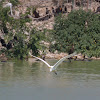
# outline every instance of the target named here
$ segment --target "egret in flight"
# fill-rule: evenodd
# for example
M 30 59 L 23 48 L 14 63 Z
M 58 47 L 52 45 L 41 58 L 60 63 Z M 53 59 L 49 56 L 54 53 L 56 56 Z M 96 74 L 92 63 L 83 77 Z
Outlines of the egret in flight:
M 57 70 L 56 69 L 64 60 L 69 58 L 77 54 L 76 53 L 76 52 L 73 53 L 60 59 L 59 61 L 52 66 L 50 66 L 47 62 L 42 59 L 35 56 L 33 56 L 29 51 L 30 56 L 31 56 L 43 62 L 50 68 L 50 72 L 53 71 Z M 55 74 L 57 74 L 56 71 Z

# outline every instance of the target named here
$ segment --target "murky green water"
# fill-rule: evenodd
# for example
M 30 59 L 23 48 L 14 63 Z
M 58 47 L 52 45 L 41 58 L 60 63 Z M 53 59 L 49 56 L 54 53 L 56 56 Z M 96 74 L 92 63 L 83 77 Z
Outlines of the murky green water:
M 49 68 L 43 63 L 39 61 L 34 63 L 26 61 L 14 61 L 4 62 L 0 62 L 0 100 L 100 100 L 100 62 L 99 60 L 97 61 L 86 62 L 80 61 L 72 61 L 71 63 L 67 62 L 63 62 L 57 69 L 57 71 L 58 75 L 55 75 L 52 71 L 50 74 L 49 69 Z M 50 63 L 49 64 L 53 65 L 57 60 L 48 60 L 46 61 Z

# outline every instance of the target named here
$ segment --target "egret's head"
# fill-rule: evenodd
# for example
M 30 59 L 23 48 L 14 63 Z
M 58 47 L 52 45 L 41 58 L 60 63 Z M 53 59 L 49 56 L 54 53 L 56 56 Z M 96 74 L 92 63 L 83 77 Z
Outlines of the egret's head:
M 50 68 L 50 73 L 52 70 L 52 68 Z

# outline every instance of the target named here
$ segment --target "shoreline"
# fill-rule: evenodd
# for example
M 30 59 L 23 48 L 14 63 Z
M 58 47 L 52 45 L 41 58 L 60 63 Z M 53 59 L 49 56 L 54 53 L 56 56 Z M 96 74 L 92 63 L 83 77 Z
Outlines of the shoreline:
M 59 54 L 49 53 L 45 55 L 45 59 L 60 59 L 63 58 L 63 57 L 68 55 L 67 53 L 59 53 Z M 96 58 L 96 57 L 91 57 L 90 59 L 89 57 L 86 56 L 84 59 L 84 55 L 82 55 L 81 53 L 77 54 L 71 58 L 74 59 L 77 58 L 77 60 L 89 59 L 89 60 L 100 60 L 100 57 L 99 58 Z M 28 59 L 32 59 L 33 57 L 30 57 Z M 35 59 L 35 58 L 34 58 Z M 34 61 L 35 61 L 35 60 Z
M 58 60 L 66 56 L 68 56 L 68 53 L 58 53 L 60 54 L 56 53 L 57 54 L 53 53 L 49 53 L 43 56 L 45 56 L 45 59 L 58 59 Z M 83 56 L 80 52 L 79 54 L 77 54 L 74 56 L 70 58 L 74 60 L 79 60 L 79 61 L 83 60 L 84 62 L 85 59 L 90 60 L 100 60 L 100 57 L 96 58 L 97 57 L 92 57 L 90 58 L 86 56 L 85 57 L 84 59 L 84 54 Z M 8 59 L 5 55 L 6 54 L 2 54 L 1 56 L 0 54 L 0 60 L 1 62 L 4 61 L 8 61 L 12 59 Z M 31 61 L 34 62 L 37 60 L 35 58 L 28 56 L 29 57 L 25 59 L 29 60 L 33 60 Z M 40 58 L 41 58 L 41 57 L 40 56 Z

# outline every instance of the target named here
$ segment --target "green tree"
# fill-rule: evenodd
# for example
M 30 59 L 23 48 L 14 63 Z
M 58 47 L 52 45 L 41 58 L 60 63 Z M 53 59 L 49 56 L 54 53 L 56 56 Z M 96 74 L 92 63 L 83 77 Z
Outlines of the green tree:
M 11 2 L 13 6 L 18 6 L 16 5 L 20 2 L 17 0 L 10 0 L 10 2 Z
M 29 42 L 28 46 L 32 51 L 33 55 L 38 55 L 39 54 L 39 50 L 41 50 L 42 46 L 40 45 L 40 41 L 44 39 L 44 35 L 43 32 L 38 31 L 34 28 L 33 28 L 30 34 Z
M 42 38 L 43 40 L 44 34 L 41 34 L 44 32 L 37 31 L 34 27 L 31 32 L 31 28 L 27 27 L 26 22 L 30 22 L 31 20 L 27 17 L 27 13 L 28 14 L 30 10 L 28 11 L 24 14 L 22 14 L 20 19 L 14 19 L 14 18 L 9 16 L 8 13 L 10 9 L 8 8 L 2 8 L 2 4 L 0 1 L 0 27 L 1 31 L 3 28 L 4 32 L 4 33 L 8 33 L 4 35 L 6 43 L 9 43 L 7 42 L 12 41 L 12 46 L 14 46 L 10 49 L 9 50 L 7 49 L 6 48 L 1 50 L 0 53 L 2 53 L 2 52 L 6 54 L 6 56 L 8 56 L 10 58 L 24 59 L 25 58 L 28 56 L 28 51 L 31 49 L 34 55 L 37 55 L 39 50 L 40 48 L 41 50 L 41 47 L 40 42 Z M 26 32 L 30 33 L 30 36 L 25 35 L 25 31 Z M 18 1 L 16 0 L 10 0 L 12 4 L 12 1 L 14 5 L 14 2 Z M 13 39 L 15 35 L 16 37 L 17 35 L 17 41 L 16 41 Z M 28 38 L 29 36 L 29 40 Z
M 51 48 L 54 47 L 59 51 L 65 52 L 69 52 L 69 51 L 74 45 L 74 50 L 78 52 L 80 52 L 87 55 L 91 57 L 92 56 L 94 56 L 99 57 L 100 55 L 100 27 L 99 29 L 100 25 L 100 15 L 95 15 L 91 13 L 93 12 L 86 12 L 82 10 L 77 10 L 79 11 L 73 11 L 69 14 L 67 18 L 66 17 L 62 17 L 62 15 L 58 16 L 55 20 L 54 31 L 52 33 L 54 36 L 55 41 L 56 41 L 54 45 L 51 46 Z

